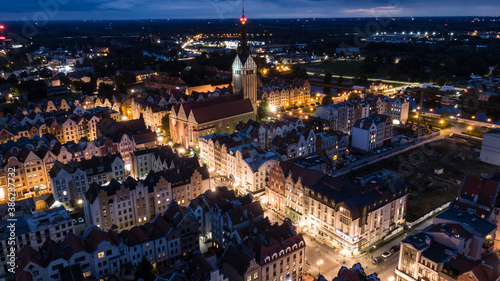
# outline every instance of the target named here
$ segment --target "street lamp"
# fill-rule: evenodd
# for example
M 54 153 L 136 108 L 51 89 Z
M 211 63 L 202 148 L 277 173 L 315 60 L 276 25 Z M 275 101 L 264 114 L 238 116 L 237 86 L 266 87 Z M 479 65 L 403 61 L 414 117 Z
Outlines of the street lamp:
M 319 260 L 317 263 L 319 272 L 318 275 L 318 276 L 322 274 L 320 272 L 321 266 L 323 264 L 323 260 Z
M 376 244 L 375 246 L 374 244 L 372 253 L 371 258 L 372 260 L 373 258 L 373 254 L 376 248 Z

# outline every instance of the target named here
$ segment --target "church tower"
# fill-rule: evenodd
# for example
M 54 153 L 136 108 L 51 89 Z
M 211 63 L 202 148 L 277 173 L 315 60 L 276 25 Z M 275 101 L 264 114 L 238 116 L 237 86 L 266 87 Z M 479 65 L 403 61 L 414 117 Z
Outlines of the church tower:
M 232 75 L 233 89 L 235 94 L 239 94 L 243 93 L 244 98 L 250 100 L 255 112 L 257 111 L 257 66 L 250 54 L 247 42 L 246 20 L 244 13 L 244 8 L 243 6 L 241 21 L 241 38 L 240 45 L 238 49 L 238 53 L 232 65 Z

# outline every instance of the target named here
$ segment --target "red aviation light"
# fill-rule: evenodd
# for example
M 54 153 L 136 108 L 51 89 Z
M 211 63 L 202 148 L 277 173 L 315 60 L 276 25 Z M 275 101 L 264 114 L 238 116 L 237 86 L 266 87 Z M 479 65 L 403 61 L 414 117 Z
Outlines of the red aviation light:
M 0 25 L 0 30 L 2 30 L 6 27 L 4 25 Z
M 243 23 L 241 24 L 245 24 L 247 20 L 245 17 L 241 17 L 243 18 L 240 18 L 240 21 Z

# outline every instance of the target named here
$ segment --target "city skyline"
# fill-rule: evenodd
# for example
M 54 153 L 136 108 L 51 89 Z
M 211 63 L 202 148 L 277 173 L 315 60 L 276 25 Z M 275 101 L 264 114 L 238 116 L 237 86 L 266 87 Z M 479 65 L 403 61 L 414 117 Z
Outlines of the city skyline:
M 6 21 L 38 21 L 43 22 L 49 20 L 114 20 L 121 19 L 125 20 L 144 19 L 224 19 L 235 18 L 241 8 L 241 1 L 205 1 L 191 0 L 179 2 L 173 1 L 161 1 L 153 0 L 146 3 L 135 0 L 121 0 L 111 1 L 87 0 L 75 2 L 65 0 L 41 1 L 34 5 L 26 0 L 6 3 L 0 13 L 0 18 Z M 245 9 L 249 17 L 256 19 L 263 18 L 341 18 L 364 17 L 430 17 L 453 16 L 499 16 L 500 3 L 486 0 L 478 1 L 471 6 L 469 1 L 441 1 L 437 4 L 428 0 L 415 2 L 406 0 L 400 1 L 391 0 L 387 1 L 372 0 L 352 1 L 337 0 L 333 1 L 307 0 L 278 1 L 259 0 L 255 1 L 247 1 Z

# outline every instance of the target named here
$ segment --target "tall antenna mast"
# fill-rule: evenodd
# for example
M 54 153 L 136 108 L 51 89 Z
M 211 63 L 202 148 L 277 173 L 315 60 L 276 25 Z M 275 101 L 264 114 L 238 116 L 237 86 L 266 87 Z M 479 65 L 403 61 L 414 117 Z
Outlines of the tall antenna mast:
M 241 33 L 240 50 L 240 54 L 244 56 L 248 55 L 248 48 L 247 37 L 246 22 L 247 20 L 244 14 L 244 0 L 242 0 L 242 17 L 240 18 L 241 24 Z

